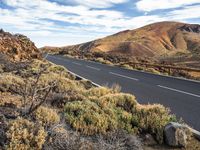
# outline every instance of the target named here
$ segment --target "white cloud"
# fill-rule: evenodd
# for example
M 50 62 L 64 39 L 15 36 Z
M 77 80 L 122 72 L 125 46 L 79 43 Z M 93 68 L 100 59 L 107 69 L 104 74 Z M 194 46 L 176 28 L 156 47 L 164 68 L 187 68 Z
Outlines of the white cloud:
M 144 11 L 151 11 L 161 9 L 167 9 L 174 8 L 183 7 L 183 6 L 195 4 L 200 3 L 200 1 L 198 0 L 140 0 L 140 1 L 136 3 L 136 6 L 139 10 Z
M 151 11 L 147 13 L 142 16 L 128 17 L 122 12 L 116 10 L 104 9 L 90 9 L 94 6 L 91 5 L 97 5 L 103 7 L 108 7 L 113 4 L 125 2 L 127 0 L 106 0 L 102 1 L 92 0 L 76 0 L 79 5 L 62 5 L 58 3 L 52 2 L 45 0 L 35 0 L 31 1 L 23 0 L 3 0 L 3 2 L 16 9 L 4 9 L 0 8 L 0 22 L 1 26 L 6 30 L 13 32 L 19 32 L 28 36 L 36 42 L 37 46 L 42 46 L 51 44 L 56 45 L 60 45 L 75 44 L 102 37 L 122 30 L 131 29 L 137 28 L 154 22 L 171 20 L 178 21 L 185 21 L 192 18 L 200 18 L 200 5 L 192 6 L 185 6 L 179 9 L 169 12 L 164 16 L 161 14 L 155 15 L 151 15 Z M 87 5 L 80 4 L 87 1 Z M 143 1 L 148 1 L 146 0 L 140 0 Z M 62 22 L 61 24 L 58 22 Z M 180 1 L 179 4 L 180 7 Z
M 169 12 L 170 17 L 171 19 L 182 20 L 191 19 L 200 18 L 200 5 L 195 5 L 197 6 L 191 6 L 185 7 L 181 9 L 179 9 Z
M 75 2 L 81 5 L 82 5 L 92 8 L 105 8 L 110 7 L 114 4 L 118 4 L 127 2 L 129 0 L 74 0 Z

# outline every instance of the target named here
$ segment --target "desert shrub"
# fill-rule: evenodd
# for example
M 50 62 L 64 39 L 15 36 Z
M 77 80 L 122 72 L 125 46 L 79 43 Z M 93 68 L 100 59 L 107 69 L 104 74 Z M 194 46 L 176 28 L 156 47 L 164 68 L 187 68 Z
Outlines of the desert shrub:
M 105 60 L 101 57 L 95 59 L 97 62 L 104 63 Z
M 21 88 L 24 84 L 24 80 L 19 76 L 9 73 L 7 74 L 1 74 L 0 77 L 0 91 L 5 92 L 13 92 L 18 93 Z
M 97 104 L 104 108 L 106 107 L 110 107 L 114 112 L 115 116 L 117 117 L 118 127 L 122 129 L 124 129 L 129 132 L 137 132 L 137 127 L 132 126 L 132 113 L 130 112 L 134 112 L 136 108 L 137 102 L 135 99 L 135 97 L 133 95 L 121 93 L 116 93 L 118 94 L 109 94 L 104 96 L 100 98 L 96 101 Z
M 47 69 L 48 74 L 49 72 L 53 73 L 51 72 L 61 75 L 63 77 L 70 78 L 68 79 L 74 80 L 75 78 L 75 76 L 71 74 L 69 74 L 66 68 L 62 66 L 53 64 L 51 63 L 49 67 Z
M 140 71 L 145 70 L 145 68 L 141 66 L 137 66 L 134 68 Z
M 49 85 L 50 82 L 55 81 L 57 82 L 57 85 L 55 89 L 53 90 L 56 92 L 65 92 L 69 90 L 79 90 L 84 89 L 84 86 L 80 83 L 77 81 L 71 80 L 58 74 L 54 73 L 50 72 L 52 73 L 44 74 L 42 74 L 40 79 L 39 84 L 43 85 L 44 86 Z
M 145 71 L 156 74 L 160 74 L 160 72 L 153 68 L 146 68 Z
M 98 62 L 105 64 L 112 65 L 114 64 L 108 60 L 103 59 L 102 57 L 99 57 L 94 60 Z
M 114 92 L 115 93 L 119 93 L 121 90 L 121 86 L 118 84 L 113 84 L 111 87 L 111 88 Z
M 80 80 L 80 82 L 84 87 L 85 89 L 89 89 L 93 87 L 94 87 L 91 81 L 87 80 Z
M 133 114 L 133 125 L 138 127 L 141 132 L 147 132 L 153 134 L 158 142 L 161 143 L 163 142 L 163 132 L 165 125 L 172 121 L 176 121 L 176 118 L 172 115 L 170 115 L 170 110 L 161 105 L 156 104 L 154 105 L 138 105 L 136 110 Z
M 1 93 L 0 91 L 0 106 L 12 105 L 19 108 L 20 106 L 21 108 L 21 105 L 22 97 L 18 95 L 13 95 L 10 93 L 5 92 Z
M 117 128 L 124 129 L 129 132 L 136 132 L 137 128 L 132 125 L 132 114 L 131 112 L 135 111 L 135 108 L 137 103 L 134 96 L 133 96 L 129 94 L 109 94 L 100 98 L 96 97 L 90 97 L 89 100 L 77 101 L 72 102 L 74 103 L 66 103 L 65 109 L 66 115 L 67 113 L 66 118 L 73 128 L 77 129 L 77 130 L 82 132 L 82 133 L 91 135 L 97 133 L 103 133 L 103 134 L 110 130 L 116 129 Z M 110 127 L 113 126 L 113 128 Z
M 34 123 L 22 118 L 18 118 L 15 120 L 10 122 L 8 131 L 6 132 L 9 143 L 8 142 L 7 149 L 10 150 L 21 149 L 25 150 L 34 149 L 42 149 L 42 145 L 44 144 L 47 134 L 44 129 L 44 128 L 36 126 Z
M 91 96 L 92 98 L 92 96 L 99 97 L 106 95 L 110 93 L 111 93 L 115 92 L 111 89 L 104 87 L 96 87 L 92 88 L 82 93 L 86 96 L 89 97 Z
M 56 127 L 51 129 L 49 136 L 44 145 L 44 149 L 47 150 L 55 150 L 53 149 L 58 150 L 56 149 L 62 150 L 66 149 L 73 150 L 73 149 L 75 150 L 77 146 L 80 139 L 80 135 L 76 132 L 71 131 L 67 130 L 62 126 L 64 125 L 60 125 Z
M 134 68 L 130 66 L 131 65 L 125 64 L 121 66 L 123 67 L 123 68 L 132 70 Z
M 53 111 L 53 109 L 41 106 L 41 107 L 38 108 L 33 114 L 34 119 L 40 124 L 45 127 L 50 127 L 51 125 L 58 124 L 60 121 L 60 117 L 54 109 Z
M 57 107 L 59 108 L 63 108 L 67 102 L 77 101 L 81 101 L 86 99 L 86 97 L 79 92 L 77 91 L 70 90 L 65 93 L 64 94 L 60 93 L 55 93 L 52 95 L 52 99 L 51 103 L 52 105 Z
M 3 73 L 4 72 L 3 67 L 2 63 L 1 65 L 0 63 L 0 73 Z
M 98 103 L 102 104 L 100 105 L 108 106 L 109 104 L 113 105 L 117 107 L 119 107 L 128 112 L 132 112 L 132 110 L 134 110 L 137 104 L 137 101 L 136 101 L 134 96 L 130 94 L 118 93 L 114 94 L 109 94 L 102 97 L 98 100 Z
M 112 111 L 108 109 L 106 110 L 101 109 L 97 104 L 88 100 L 84 100 L 86 101 L 77 101 L 68 103 L 65 105 L 65 109 L 66 119 L 70 124 L 72 127 L 86 135 L 92 135 L 97 133 L 101 133 L 103 134 L 110 130 L 116 129 L 117 125 L 116 119 L 115 116 Z

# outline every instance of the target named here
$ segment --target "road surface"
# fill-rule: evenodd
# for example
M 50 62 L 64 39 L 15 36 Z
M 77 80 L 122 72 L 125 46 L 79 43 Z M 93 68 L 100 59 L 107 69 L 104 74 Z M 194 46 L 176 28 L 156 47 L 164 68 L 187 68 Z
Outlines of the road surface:
M 193 128 L 200 131 L 200 82 L 196 82 L 170 77 L 156 75 L 139 71 L 134 71 L 112 66 L 110 66 L 94 62 L 89 61 L 63 57 L 64 56 L 58 56 L 48 55 L 46 59 L 56 64 L 61 65 L 65 67 L 70 71 L 85 78 L 90 80 L 100 85 L 105 85 L 110 86 L 115 83 L 119 84 L 122 88 L 122 92 L 130 93 L 135 95 L 137 97 L 137 101 L 142 104 L 155 103 L 159 103 L 165 106 L 170 108 L 173 113 L 180 117 Z

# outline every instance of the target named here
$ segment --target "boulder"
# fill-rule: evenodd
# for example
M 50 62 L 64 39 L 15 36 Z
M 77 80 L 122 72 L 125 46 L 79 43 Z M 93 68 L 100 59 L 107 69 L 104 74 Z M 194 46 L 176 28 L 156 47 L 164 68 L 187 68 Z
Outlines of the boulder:
M 172 122 L 166 125 L 164 131 L 166 145 L 167 143 L 169 146 L 178 147 L 186 147 L 187 144 L 189 139 L 190 139 L 191 133 L 190 135 L 190 130 L 187 126 L 179 124 L 179 123 Z

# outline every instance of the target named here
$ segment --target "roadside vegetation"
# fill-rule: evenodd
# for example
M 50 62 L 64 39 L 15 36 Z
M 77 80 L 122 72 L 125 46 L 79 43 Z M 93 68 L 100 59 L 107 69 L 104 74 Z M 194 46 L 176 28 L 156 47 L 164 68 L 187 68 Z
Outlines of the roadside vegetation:
M 76 51 L 61 51 L 56 54 L 63 54 L 67 57 L 71 57 L 85 59 L 95 61 L 104 64 L 111 65 L 115 65 L 126 69 L 143 71 L 155 74 L 162 75 L 173 76 L 178 77 L 182 77 L 191 79 L 200 80 L 200 73 L 198 72 L 187 71 L 172 69 L 171 70 L 161 67 L 156 67 L 145 65 L 145 63 L 154 64 L 161 65 L 165 65 L 178 66 L 175 64 L 171 63 L 167 63 L 167 61 L 163 60 L 159 62 L 160 61 L 153 61 L 153 59 L 147 58 L 128 57 L 123 55 L 118 54 L 108 54 L 101 52 L 93 52 L 85 54 L 80 53 Z M 132 62 L 139 63 L 134 65 L 127 62 Z M 144 62 L 144 65 L 141 64 L 143 64 Z
M 61 66 L 55 65 L 47 61 L 38 60 L 34 60 L 30 62 L 22 63 L 6 63 L 9 61 L 5 60 L 1 65 L 0 84 L 0 149 L 16 150 L 14 149 L 28 150 L 33 149 L 38 150 L 43 149 L 47 150 L 52 149 L 78 149 L 82 150 L 101 149 L 141 149 L 144 147 L 151 147 L 151 145 L 143 145 L 144 137 L 148 134 L 152 137 L 158 147 L 164 147 L 164 137 L 163 132 L 165 125 L 172 121 L 177 121 L 176 117 L 170 113 L 170 110 L 159 104 L 150 105 L 143 105 L 139 104 L 134 96 L 120 92 L 120 87 L 115 85 L 113 88 L 101 87 L 93 87 L 89 81 L 76 80 L 76 77 L 68 73 L 67 69 Z

